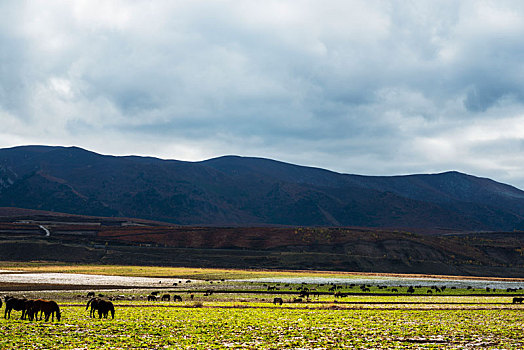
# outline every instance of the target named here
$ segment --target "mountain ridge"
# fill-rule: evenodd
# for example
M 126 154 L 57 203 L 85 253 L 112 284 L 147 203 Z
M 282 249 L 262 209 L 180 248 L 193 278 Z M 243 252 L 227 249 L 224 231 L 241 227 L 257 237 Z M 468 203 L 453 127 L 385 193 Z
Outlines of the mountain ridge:
M 339 173 L 321 168 L 302 166 L 264 158 L 228 155 L 195 162 L 168 160 L 152 157 L 103 155 L 74 146 L 70 147 L 32 145 L 0 149 L 0 206 L 68 212 L 72 214 L 131 217 L 163 221 L 187 225 L 280 225 L 449 228 L 459 230 L 524 230 L 524 191 L 512 186 L 484 178 L 453 171 L 434 174 L 423 174 L 388 176 L 370 176 Z

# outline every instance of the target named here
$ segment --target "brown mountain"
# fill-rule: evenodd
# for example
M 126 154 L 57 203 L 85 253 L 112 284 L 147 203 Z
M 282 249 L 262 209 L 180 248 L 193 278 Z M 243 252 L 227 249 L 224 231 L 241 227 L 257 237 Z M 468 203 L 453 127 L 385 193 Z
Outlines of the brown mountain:
M 186 162 L 134 156 L 120 157 L 101 155 L 74 147 L 25 146 L 0 149 L 0 206 L 35 209 L 85 215 L 131 217 L 190 225 L 243 226 L 282 225 L 384 227 L 467 230 L 524 230 L 524 192 L 516 188 L 487 179 L 455 172 L 427 175 L 379 177 L 341 174 L 321 169 L 299 166 L 266 159 L 229 156 L 198 162 Z

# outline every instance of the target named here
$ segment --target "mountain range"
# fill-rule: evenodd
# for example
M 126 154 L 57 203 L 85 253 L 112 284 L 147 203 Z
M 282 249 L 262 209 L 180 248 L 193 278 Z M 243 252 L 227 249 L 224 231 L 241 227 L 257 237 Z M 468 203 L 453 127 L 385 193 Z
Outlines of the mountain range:
M 432 230 L 493 231 L 524 230 L 524 191 L 502 183 L 453 171 L 443 173 L 399 176 L 369 176 L 342 174 L 322 169 L 295 165 L 269 159 L 233 156 L 227 156 L 196 162 L 165 160 L 150 157 L 102 155 L 76 147 L 22 146 L 0 149 L 0 206 L 24 208 L 93 216 L 130 217 L 161 221 L 184 225 L 229 226 L 343 226 L 405 228 Z

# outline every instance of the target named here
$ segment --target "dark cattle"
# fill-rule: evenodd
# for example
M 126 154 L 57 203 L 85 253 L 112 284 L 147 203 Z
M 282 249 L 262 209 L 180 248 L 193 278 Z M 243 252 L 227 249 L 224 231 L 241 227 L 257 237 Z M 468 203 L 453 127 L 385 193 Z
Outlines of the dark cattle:
M 159 291 L 154 291 L 149 294 L 151 295 L 155 295 L 155 296 L 159 294 Z
M 294 298 L 293 301 L 293 303 L 298 303 L 303 302 L 303 299 L 299 298 Z
M 173 301 L 176 301 L 174 302 L 178 301 L 182 302 L 182 297 L 179 295 L 173 295 Z
M 391 292 L 398 292 L 398 289 L 394 288 L 393 289 L 392 287 Z
M 22 314 L 21 319 L 25 319 L 25 312 L 27 299 L 16 298 L 12 297 L 6 297 L 5 300 L 6 307 L 5 311 L 4 316 L 6 319 L 10 318 L 11 312 L 12 310 L 21 311 L 22 311 Z
M 170 301 L 170 295 L 168 294 L 163 294 L 161 300 L 164 301 Z
M 524 299 L 524 297 L 514 297 L 512 301 L 512 303 L 516 304 L 517 303 L 523 303 Z
M 149 295 L 147 298 L 148 301 L 156 301 L 158 299 L 156 295 Z
M 427 292 L 427 294 L 432 294 L 432 290 L 430 289 L 428 289 Z
M 95 292 L 91 291 L 92 292 L 88 292 L 87 295 L 88 299 L 90 297 L 95 297 Z
M 273 303 L 273 304 L 277 304 L 278 303 L 280 305 L 284 304 L 283 303 L 283 299 L 281 298 L 274 298 Z
M 268 286 L 267 289 L 267 291 L 275 290 L 276 288 L 276 286 Z

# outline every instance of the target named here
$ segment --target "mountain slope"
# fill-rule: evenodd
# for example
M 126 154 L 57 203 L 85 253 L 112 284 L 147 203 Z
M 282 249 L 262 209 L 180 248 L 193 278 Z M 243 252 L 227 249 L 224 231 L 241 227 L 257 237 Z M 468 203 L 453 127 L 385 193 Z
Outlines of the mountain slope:
M 186 162 L 134 156 L 123 157 L 105 156 L 74 147 L 26 146 L 0 149 L 0 206 L 47 210 L 89 215 L 133 217 L 194 225 L 278 225 L 438 228 L 472 230 L 511 230 L 524 228 L 524 191 L 490 180 L 454 172 L 430 175 L 378 177 L 340 174 L 322 169 L 299 166 L 267 159 L 227 156 L 199 162 Z

